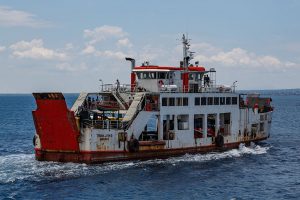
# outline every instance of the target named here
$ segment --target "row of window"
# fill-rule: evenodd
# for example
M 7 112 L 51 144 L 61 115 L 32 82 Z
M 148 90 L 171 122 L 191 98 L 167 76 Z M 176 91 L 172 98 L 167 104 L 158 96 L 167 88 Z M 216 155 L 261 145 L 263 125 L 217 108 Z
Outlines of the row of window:
M 162 106 L 188 106 L 188 97 L 176 97 L 178 98 L 172 97 L 168 97 L 170 98 L 162 98 Z
M 172 78 L 174 74 L 173 73 L 163 72 L 137 72 L 138 79 L 167 79 Z
M 237 101 L 238 101 L 237 97 L 195 97 L 195 105 L 237 105 Z M 188 97 L 176 97 L 178 98 L 173 97 L 165 98 L 167 97 L 163 98 L 162 99 L 162 106 L 188 106 Z
M 237 97 L 195 97 L 195 105 L 237 105 Z

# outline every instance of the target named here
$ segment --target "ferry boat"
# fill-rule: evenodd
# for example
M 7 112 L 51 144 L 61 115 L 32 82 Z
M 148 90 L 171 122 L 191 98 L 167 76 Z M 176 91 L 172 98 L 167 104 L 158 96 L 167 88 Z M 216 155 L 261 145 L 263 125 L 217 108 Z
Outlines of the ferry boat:
M 241 143 L 248 145 L 252 142 L 257 142 L 267 139 L 270 135 L 273 108 L 271 104 L 272 99 L 268 97 L 262 97 L 258 94 L 246 95 L 235 91 L 236 81 L 232 86 L 216 85 L 216 72 L 214 68 L 207 69 L 203 66 L 199 66 L 199 62 L 191 63 L 194 53 L 190 51 L 189 39 L 184 34 L 182 38 L 183 50 L 183 58 L 178 66 L 158 66 L 145 62 L 140 66 L 136 66 L 134 58 L 126 58 L 131 64 L 130 85 L 120 84 L 118 80 L 116 84 L 102 84 L 101 91 L 93 93 L 81 93 L 72 107 L 68 110 L 63 94 L 57 92 L 33 93 L 38 108 L 32 112 L 36 131 L 34 139 L 35 158 L 40 161 L 50 161 L 88 163 L 99 163 L 111 161 L 140 160 L 158 158 L 216 151 L 224 151 L 229 149 L 238 148 Z

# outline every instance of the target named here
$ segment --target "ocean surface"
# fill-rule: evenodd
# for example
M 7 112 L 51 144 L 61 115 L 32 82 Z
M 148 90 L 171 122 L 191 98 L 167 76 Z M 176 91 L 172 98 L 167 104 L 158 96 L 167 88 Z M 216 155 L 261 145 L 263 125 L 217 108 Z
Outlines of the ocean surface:
M 238 199 L 300 199 L 300 90 L 260 91 L 272 97 L 274 108 L 271 137 L 264 142 L 248 147 L 242 145 L 237 149 L 221 153 L 212 153 L 201 155 L 189 155 L 163 160 L 158 160 L 112 163 L 97 165 L 92 165 L 68 163 L 42 162 L 35 161 L 33 151 L 32 138 L 35 132 L 31 112 L 36 107 L 33 97 L 29 95 L 0 95 L 0 199 Z M 78 95 L 69 93 L 66 97 L 69 107 Z

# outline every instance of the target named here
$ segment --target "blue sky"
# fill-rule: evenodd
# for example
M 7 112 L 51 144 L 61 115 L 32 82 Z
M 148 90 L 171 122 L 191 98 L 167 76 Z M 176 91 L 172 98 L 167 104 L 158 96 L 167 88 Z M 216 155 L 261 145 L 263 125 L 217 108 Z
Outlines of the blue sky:
M 0 57 L 1 61 L 0 70 L 0 93 L 28 93 L 38 91 L 57 91 L 68 92 L 95 91 L 99 90 L 100 78 L 106 83 L 114 82 L 118 78 L 124 83 L 129 83 L 130 65 L 124 59 L 125 55 L 137 58 L 137 64 L 147 61 L 157 65 L 178 65 L 181 55 L 180 39 L 183 33 L 187 33 L 191 39 L 191 50 L 196 52 L 195 61 L 199 60 L 200 64 L 208 68 L 214 67 L 217 71 L 217 81 L 221 84 L 230 85 L 237 79 L 239 89 L 267 89 L 300 88 L 300 27 L 299 23 L 300 15 L 300 1 L 235 1 L 231 0 L 225 1 L 204 0 L 184 1 L 166 0 L 141 1 L 135 0 L 121 1 L 72 1 L 68 0 L 58 1 L 4 1 L 0 1 Z

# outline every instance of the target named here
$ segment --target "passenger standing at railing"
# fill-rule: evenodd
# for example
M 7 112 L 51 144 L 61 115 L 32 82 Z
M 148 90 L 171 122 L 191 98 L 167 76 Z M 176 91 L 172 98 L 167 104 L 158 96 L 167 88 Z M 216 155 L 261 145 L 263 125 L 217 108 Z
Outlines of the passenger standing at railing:
M 210 79 L 208 75 L 205 75 L 204 78 L 204 86 L 207 87 L 205 86 L 209 87 L 210 81 Z
M 116 87 L 117 85 L 116 91 L 119 91 L 120 83 L 118 79 L 116 81 Z

